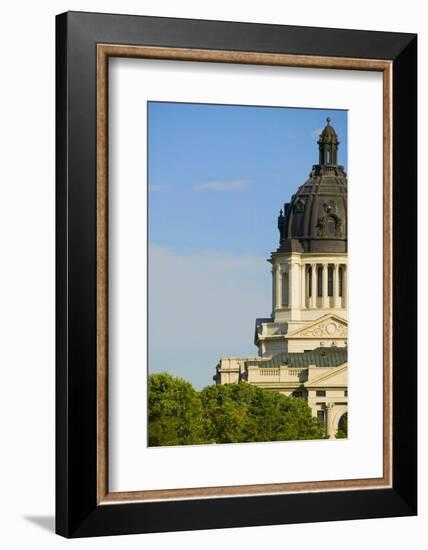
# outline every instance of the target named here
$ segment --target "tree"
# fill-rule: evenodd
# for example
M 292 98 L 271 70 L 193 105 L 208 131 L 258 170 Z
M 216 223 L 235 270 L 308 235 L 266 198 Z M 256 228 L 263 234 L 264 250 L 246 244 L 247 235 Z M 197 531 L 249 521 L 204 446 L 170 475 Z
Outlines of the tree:
M 340 419 L 338 424 L 338 428 L 335 437 L 337 438 L 335 439 L 347 438 L 348 436 L 348 420 L 347 413 L 344 413 Z
M 203 413 L 199 394 L 190 383 L 180 378 L 174 377 L 167 373 L 150 374 L 148 388 L 148 436 L 149 446 L 158 446 L 196 444 L 205 443 Z
M 277 392 L 267 390 L 245 383 L 209 386 L 200 393 L 206 422 L 205 429 L 208 439 L 217 443 L 276 441 L 311 439 L 321 439 L 325 437 L 323 424 L 317 419 L 312 417 L 310 408 L 303 399 L 286 396 Z
M 310 408 L 304 399 L 291 397 L 244 383 L 208 386 L 199 393 L 185 380 L 173 377 L 166 373 L 150 375 L 149 382 L 148 407 L 149 411 L 149 446 L 179 445 L 209 443 L 232 443 L 313 439 L 321 439 L 325 437 L 324 426 L 317 418 L 312 417 Z

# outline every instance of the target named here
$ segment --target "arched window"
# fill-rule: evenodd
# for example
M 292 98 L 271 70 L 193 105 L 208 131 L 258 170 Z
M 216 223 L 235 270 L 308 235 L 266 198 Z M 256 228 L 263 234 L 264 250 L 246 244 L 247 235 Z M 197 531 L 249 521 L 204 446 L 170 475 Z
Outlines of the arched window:
M 339 420 L 337 432 L 335 437 L 340 439 L 341 438 L 347 438 L 348 434 L 348 417 L 347 413 L 344 413 Z
M 342 297 L 343 295 L 343 268 L 341 267 L 339 267 L 339 286 L 338 291 L 339 297 Z
M 317 295 L 320 297 L 322 297 L 323 276 L 323 271 L 322 266 L 317 266 Z
M 336 234 L 336 220 L 335 218 L 330 216 L 330 217 L 327 218 L 326 227 L 327 232 L 327 236 L 332 237 L 334 237 Z
M 282 306 L 286 308 L 289 304 L 289 280 L 288 273 L 284 272 L 282 275 Z
M 333 296 L 333 268 L 332 266 L 328 266 L 328 295 L 329 297 Z
M 326 164 L 329 164 L 330 162 L 330 151 L 328 150 L 325 151 L 326 160 Z

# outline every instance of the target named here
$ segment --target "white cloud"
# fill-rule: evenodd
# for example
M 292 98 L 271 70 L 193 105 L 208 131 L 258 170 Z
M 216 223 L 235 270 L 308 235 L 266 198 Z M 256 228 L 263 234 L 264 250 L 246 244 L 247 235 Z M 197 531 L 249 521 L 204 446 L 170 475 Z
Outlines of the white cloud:
M 249 182 L 245 180 L 227 180 L 225 181 L 211 181 L 198 184 L 194 185 L 193 188 L 195 190 L 209 190 L 219 192 L 223 192 L 239 190 L 247 187 Z
M 311 136 L 315 138 L 319 138 L 320 135 L 323 130 L 322 126 L 321 128 L 314 129 L 311 133 Z
M 149 192 L 159 192 L 167 190 L 169 187 L 168 185 L 154 184 L 150 185 L 149 186 Z

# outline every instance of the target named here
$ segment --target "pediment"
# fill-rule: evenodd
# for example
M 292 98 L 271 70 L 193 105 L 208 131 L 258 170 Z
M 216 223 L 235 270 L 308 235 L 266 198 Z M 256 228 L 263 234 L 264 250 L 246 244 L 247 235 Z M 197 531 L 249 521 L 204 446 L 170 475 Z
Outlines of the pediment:
M 310 378 L 305 384 L 306 387 L 314 388 L 328 386 L 333 386 L 340 387 L 347 386 L 348 382 L 348 372 L 347 363 L 339 367 L 334 367 L 328 368 L 328 372 L 325 372 L 325 369 L 320 369 L 324 372 L 317 373 L 315 369 L 310 373 Z
M 347 338 L 348 332 L 348 324 L 346 320 L 334 314 L 329 314 L 303 327 L 288 335 L 288 338 L 307 338 L 328 339 Z

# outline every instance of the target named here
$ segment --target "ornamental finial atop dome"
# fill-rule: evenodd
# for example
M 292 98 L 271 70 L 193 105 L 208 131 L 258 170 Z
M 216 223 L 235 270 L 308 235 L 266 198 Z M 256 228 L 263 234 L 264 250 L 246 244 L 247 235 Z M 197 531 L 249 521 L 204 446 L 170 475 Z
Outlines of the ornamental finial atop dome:
M 334 128 L 330 124 L 331 120 L 330 116 L 326 118 L 327 124 L 320 135 L 318 142 L 319 148 L 319 165 L 337 165 L 337 151 L 339 143 L 338 137 Z

